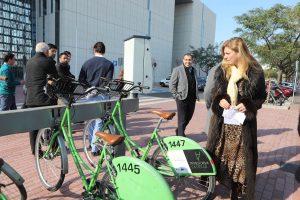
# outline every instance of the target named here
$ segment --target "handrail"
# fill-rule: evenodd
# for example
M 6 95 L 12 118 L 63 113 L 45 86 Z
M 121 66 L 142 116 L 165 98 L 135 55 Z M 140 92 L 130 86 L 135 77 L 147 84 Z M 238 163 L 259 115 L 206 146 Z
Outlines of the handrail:
M 0 137 L 11 134 L 28 132 L 29 131 L 53 126 L 55 124 L 55 120 L 59 120 L 61 115 L 62 115 L 66 106 L 62 105 L 58 105 L 54 106 L 49 106 L 33 108 L 22 109 L 7 111 L 0 111 L 0 120 L 1 124 L 0 131 Z M 87 102 L 75 103 L 71 110 L 71 118 L 72 122 L 76 122 L 83 121 L 104 116 L 106 112 L 110 112 L 116 103 L 116 100 L 107 100 L 103 101 L 99 101 Z M 139 106 L 138 99 L 133 98 L 123 99 L 124 113 L 134 112 L 138 110 Z

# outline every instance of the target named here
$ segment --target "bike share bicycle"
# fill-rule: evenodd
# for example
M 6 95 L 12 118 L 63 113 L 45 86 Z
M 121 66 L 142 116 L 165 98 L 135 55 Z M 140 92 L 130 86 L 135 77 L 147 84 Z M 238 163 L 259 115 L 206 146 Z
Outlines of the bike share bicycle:
M 125 137 L 125 145 L 132 156 L 148 162 L 156 168 L 168 181 L 175 195 L 180 198 L 190 195 L 195 198 L 200 199 L 209 199 L 214 191 L 216 170 L 214 163 L 207 151 L 196 142 L 188 138 L 179 136 L 171 136 L 163 138 L 159 135 L 159 128 L 163 120 L 171 120 L 175 115 L 175 113 L 159 111 L 152 111 L 152 113 L 157 114 L 160 118 L 152 134 L 146 147 L 143 148 L 137 144 L 131 139 L 126 130 L 122 118 L 122 99 L 128 95 L 132 91 L 136 89 L 141 91 L 144 87 L 140 85 L 134 85 L 133 82 L 116 79 L 114 80 L 106 80 L 107 84 L 104 88 L 110 92 L 116 92 L 119 94 L 119 98 L 112 112 L 106 114 L 106 116 L 102 119 L 104 123 L 102 130 L 109 130 L 110 133 L 115 134 L 114 129 L 121 135 Z M 90 122 L 84 127 L 83 137 L 84 151 L 91 165 L 95 166 L 95 158 L 90 156 L 89 149 L 90 144 L 88 140 L 90 136 L 88 131 Z M 152 156 L 148 156 L 151 149 L 156 141 L 158 145 Z M 99 151 L 102 149 L 101 140 L 99 137 L 97 141 Z
M 27 193 L 25 188 L 23 184 L 24 183 L 24 179 L 8 164 L 1 158 L 0 159 L 0 200 L 26 200 L 27 198 Z
M 145 162 L 136 158 L 123 156 L 115 158 L 110 151 L 106 150 L 110 146 L 115 146 L 119 144 L 124 140 L 123 136 L 112 135 L 102 132 L 97 132 L 97 136 L 103 140 L 103 149 L 99 158 L 95 169 L 91 169 L 83 160 L 77 151 L 72 134 L 71 119 L 70 112 L 75 99 L 73 95 L 85 95 L 93 90 L 100 90 L 97 88 L 92 88 L 82 93 L 74 93 L 75 88 L 83 85 L 78 82 L 68 79 L 57 79 L 52 93 L 62 95 L 66 100 L 66 107 L 62 116 L 52 132 L 40 131 L 37 136 L 35 148 L 36 152 L 35 159 L 39 177 L 44 187 L 51 191 L 55 191 L 60 188 L 68 171 L 68 163 L 67 152 L 65 142 L 68 146 L 84 187 L 84 191 L 82 194 L 82 199 L 117 199 L 122 200 L 155 199 L 174 200 L 173 195 L 164 179 L 152 166 Z M 99 175 L 105 164 L 106 172 L 101 181 Z M 83 168 L 90 174 L 85 175 Z

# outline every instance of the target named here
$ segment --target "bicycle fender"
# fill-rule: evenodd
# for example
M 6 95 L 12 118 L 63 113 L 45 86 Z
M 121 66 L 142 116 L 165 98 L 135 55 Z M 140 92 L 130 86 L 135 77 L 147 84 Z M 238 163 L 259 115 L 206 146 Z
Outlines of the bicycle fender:
M 4 162 L 4 163 L 1 168 L 1 172 L 2 171 L 18 185 L 22 185 L 24 182 L 24 180 L 18 172 L 13 169 L 10 165 Z
M 116 185 L 121 198 L 125 200 L 137 199 L 150 200 L 156 199 L 171 200 L 175 199 L 171 191 L 169 186 L 161 174 L 157 171 L 149 164 L 139 159 L 132 157 L 123 156 L 115 158 L 112 162 L 114 167 L 117 172 L 116 181 Z
M 167 146 L 167 153 L 169 158 L 173 164 L 179 160 L 178 170 L 175 170 L 179 173 L 192 173 L 195 175 L 216 175 L 216 169 L 213 161 L 211 157 L 205 149 L 199 144 L 193 140 L 185 137 L 179 136 L 171 136 L 163 139 L 164 144 Z M 185 170 L 181 169 L 185 168 Z
M 0 199 L 3 200 L 8 200 L 6 196 L 4 194 L 0 193 Z
M 178 136 L 171 136 L 163 138 L 163 142 L 167 145 L 169 151 L 170 150 L 174 150 L 191 149 L 195 149 L 202 148 L 200 144 L 199 144 L 193 140 L 186 137 Z
M 67 174 L 68 172 L 68 160 L 66 148 L 64 140 L 62 136 L 60 135 L 57 136 L 57 137 L 59 145 L 60 145 L 61 149 L 61 157 L 65 159 L 63 159 L 63 164 L 64 168 L 62 170 L 63 174 Z

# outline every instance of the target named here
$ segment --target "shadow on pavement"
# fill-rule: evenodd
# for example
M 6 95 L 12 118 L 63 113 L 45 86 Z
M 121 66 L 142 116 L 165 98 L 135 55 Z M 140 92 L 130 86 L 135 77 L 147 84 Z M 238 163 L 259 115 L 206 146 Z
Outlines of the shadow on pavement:
M 274 129 L 258 129 L 257 133 L 258 137 L 260 137 L 270 135 L 278 135 L 288 131 L 289 131 L 293 130 L 289 128 L 276 128 Z

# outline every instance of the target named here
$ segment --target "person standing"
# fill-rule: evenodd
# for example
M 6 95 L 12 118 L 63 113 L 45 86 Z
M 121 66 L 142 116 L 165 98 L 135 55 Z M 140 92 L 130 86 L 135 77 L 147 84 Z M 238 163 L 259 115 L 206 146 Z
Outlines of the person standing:
M 70 71 L 70 66 L 68 62 L 68 54 L 65 52 L 61 53 L 60 53 L 59 57 L 59 61 L 57 65 L 56 66 L 56 67 L 59 77 L 68 77 L 74 79 L 75 77 Z
M 114 66 L 112 62 L 108 60 L 104 57 L 105 51 L 105 46 L 103 42 L 97 42 L 94 46 L 93 50 L 94 54 L 94 57 L 93 57 L 88 60 L 83 64 L 78 78 L 79 82 L 82 82 L 90 86 L 100 87 L 98 86 L 100 86 L 102 82 L 101 77 L 112 79 L 114 72 Z
M 51 43 L 48 43 L 48 47 L 49 47 L 48 51 L 48 55 L 49 59 L 53 61 L 54 63 L 55 64 L 56 64 L 55 57 L 56 57 L 57 49 L 58 49 L 57 46 Z
M 27 90 L 26 102 L 26 106 L 30 108 L 35 107 L 54 105 L 58 104 L 57 103 L 57 99 L 49 97 L 45 92 L 45 87 L 47 84 L 47 76 L 49 75 L 55 78 L 58 77 L 56 69 L 54 62 L 51 61 L 48 56 L 48 52 L 49 48 L 47 44 L 43 42 L 37 43 L 35 50 L 36 54 L 30 59 L 29 59 L 26 65 L 26 80 L 25 78 Z M 35 152 L 35 142 L 38 130 L 34 130 L 29 133 L 31 149 L 33 155 Z
M 15 59 L 15 55 L 11 53 L 8 53 L 4 55 L 4 64 L 1 66 L 0 71 L 0 76 L 6 77 L 5 80 L 1 80 L 0 83 L 0 111 L 10 110 L 14 110 L 17 109 L 16 104 L 15 98 L 15 94 L 16 86 L 24 82 L 22 81 L 16 81 L 11 70 L 11 67 L 14 66 L 16 60 Z
M 194 112 L 196 101 L 198 97 L 196 70 L 192 65 L 193 58 L 192 54 L 188 53 L 183 56 L 183 64 L 173 69 L 170 80 L 169 89 L 175 99 L 177 107 L 178 121 L 178 127 L 176 130 L 176 135 L 185 137 L 185 129 L 192 117 Z
M 114 72 L 114 66 L 112 62 L 108 60 L 104 57 L 105 51 L 105 46 L 103 42 L 98 42 L 93 46 L 94 57 L 91 58 L 84 63 L 81 69 L 79 76 L 78 81 L 86 84 L 91 87 L 94 86 L 94 87 L 98 87 L 102 84 L 103 80 L 102 81 L 101 77 L 112 79 Z M 88 138 L 91 146 L 91 151 L 94 156 L 98 155 L 100 153 L 96 146 L 95 147 L 94 143 L 96 139 L 95 133 L 102 128 L 102 120 L 100 119 L 96 119 L 89 130 L 89 136 L 93 136 Z M 108 96 L 100 95 L 101 96 L 94 97 L 88 100 L 105 100 L 110 98 Z
M 214 80 L 215 71 L 219 66 L 220 65 L 215 65 L 214 67 L 210 69 L 206 80 L 206 83 L 203 94 L 204 96 L 205 103 L 207 110 L 206 122 L 205 123 L 205 129 L 204 131 L 207 135 L 208 133 L 210 121 L 212 114 L 211 106 L 212 102 L 212 97 L 211 93 L 215 83 Z
M 71 52 L 69 51 L 64 51 L 64 53 L 66 53 L 68 57 L 68 61 L 67 59 L 68 64 L 70 64 L 71 58 Z
M 234 37 L 224 42 L 221 49 L 221 54 L 223 58 L 221 65 L 216 69 L 214 77 L 214 86 L 212 90 L 212 107 L 213 114 L 210 122 L 208 138 L 206 149 L 210 152 L 216 166 L 217 172 L 216 178 L 222 184 L 231 189 L 231 199 L 237 199 L 242 195 L 250 200 L 255 199 L 255 182 L 258 156 L 257 143 L 257 110 L 261 108 L 266 98 L 264 73 L 262 68 L 250 53 L 249 49 L 243 39 L 238 37 Z M 228 123 L 224 123 L 223 110 L 233 109 L 246 115 L 243 123 L 239 125 Z

